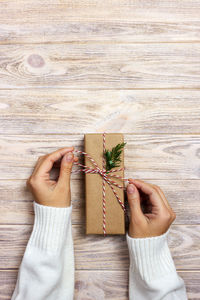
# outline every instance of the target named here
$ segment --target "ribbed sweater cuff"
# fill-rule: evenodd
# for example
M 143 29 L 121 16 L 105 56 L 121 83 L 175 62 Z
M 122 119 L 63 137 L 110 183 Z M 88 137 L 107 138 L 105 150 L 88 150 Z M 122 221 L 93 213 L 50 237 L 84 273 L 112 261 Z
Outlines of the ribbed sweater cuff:
M 172 272 L 176 272 L 175 266 L 167 243 L 167 237 L 169 230 L 162 235 L 154 237 L 144 238 L 133 238 L 128 235 L 127 231 L 126 236 L 130 257 L 130 267 L 134 273 L 138 273 L 141 278 L 147 281 L 151 281 L 159 278 L 168 274 Z
M 41 249 L 52 252 L 58 252 L 61 250 L 63 243 L 66 238 L 67 232 L 69 231 L 69 227 L 71 227 L 71 218 L 72 206 L 62 208 L 56 207 L 45 206 L 38 204 L 34 201 L 34 207 L 35 217 L 33 229 L 31 236 L 29 240 L 28 246 L 34 246 Z

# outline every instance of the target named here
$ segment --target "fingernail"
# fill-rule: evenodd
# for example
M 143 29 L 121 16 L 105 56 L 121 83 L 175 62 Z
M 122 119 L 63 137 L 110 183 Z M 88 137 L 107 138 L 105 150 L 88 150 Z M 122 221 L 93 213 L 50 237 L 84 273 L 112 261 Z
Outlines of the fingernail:
M 133 184 L 129 184 L 127 187 L 127 191 L 129 194 L 133 194 L 135 192 L 135 188 Z
M 73 157 L 72 153 L 67 153 L 65 157 L 66 161 L 71 162 L 73 158 Z
M 128 180 L 129 182 L 133 182 L 135 180 L 133 178 L 129 178 Z

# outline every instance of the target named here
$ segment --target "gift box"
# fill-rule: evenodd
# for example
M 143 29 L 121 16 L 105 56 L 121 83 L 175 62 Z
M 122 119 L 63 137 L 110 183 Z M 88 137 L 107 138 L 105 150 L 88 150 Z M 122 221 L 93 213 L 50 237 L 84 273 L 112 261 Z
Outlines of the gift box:
M 85 172 L 85 188 L 86 210 L 86 234 L 100 234 L 98 235 L 107 234 L 125 234 L 125 213 L 115 194 L 115 193 L 116 193 L 123 206 L 124 202 L 124 190 L 112 184 L 115 192 L 99 173 L 89 173 Z M 107 133 L 104 135 L 100 133 L 85 134 L 84 139 L 84 145 L 85 151 L 96 163 L 100 170 L 105 169 L 106 158 L 103 154 L 105 149 L 110 150 L 118 144 L 122 144 L 124 141 L 123 134 L 117 133 Z M 124 176 L 124 170 L 120 170 L 118 169 L 124 168 L 124 150 L 121 149 L 120 161 L 117 167 L 112 168 L 112 173 L 108 172 L 111 174 L 118 175 L 123 178 Z M 124 183 L 121 178 L 111 177 L 107 177 L 120 186 L 124 187 Z M 85 154 L 85 165 L 91 168 L 96 168 L 90 159 Z M 105 196 L 103 201 L 103 191 Z M 119 170 L 116 173 L 114 170 Z

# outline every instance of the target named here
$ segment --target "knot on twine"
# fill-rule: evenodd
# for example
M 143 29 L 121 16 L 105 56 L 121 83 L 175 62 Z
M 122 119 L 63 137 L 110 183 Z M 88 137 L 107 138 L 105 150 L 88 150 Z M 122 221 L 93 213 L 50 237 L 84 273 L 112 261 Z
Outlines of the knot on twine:
M 126 214 L 126 210 L 124 205 L 113 186 L 113 185 L 121 189 L 126 190 L 126 188 L 125 187 L 120 185 L 115 181 L 110 178 L 111 177 L 117 178 L 123 181 L 128 181 L 128 179 L 124 178 L 121 176 L 114 174 L 110 174 L 112 173 L 121 171 L 125 169 L 126 168 L 120 168 L 112 170 L 109 170 L 109 171 L 105 169 L 105 159 L 103 154 L 103 168 L 101 170 L 93 158 L 87 153 L 83 151 L 77 150 L 76 149 L 73 151 L 84 155 L 91 161 L 94 166 L 94 168 L 75 162 L 74 163 L 82 168 L 72 173 L 80 172 L 96 174 L 98 174 L 102 177 L 103 181 L 102 197 L 103 201 L 103 229 L 104 237 L 106 234 L 106 198 L 105 183 L 109 184 L 108 185 L 112 190 L 117 200 L 124 212 Z M 103 134 L 103 153 L 105 152 L 105 131 Z

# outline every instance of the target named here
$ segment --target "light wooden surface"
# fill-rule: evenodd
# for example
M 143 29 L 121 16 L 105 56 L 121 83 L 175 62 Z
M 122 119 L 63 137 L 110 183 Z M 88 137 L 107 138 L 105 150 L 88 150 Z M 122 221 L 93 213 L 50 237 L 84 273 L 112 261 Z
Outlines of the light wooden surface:
M 1 75 L 0 88 L 51 88 L 80 89 L 102 88 L 107 89 L 130 89 L 135 88 L 139 89 L 164 88 L 172 89 L 198 88 L 200 79 L 200 63 L 199 61 L 200 43 L 152 43 L 148 44 L 136 43 L 96 43 L 59 43 L 37 44 L 15 45 L 1 45 L 0 51 L 1 63 L 0 61 Z
M 73 145 L 78 149 L 83 149 L 83 133 L 94 132 L 123 132 L 127 145 L 125 153 L 126 176 L 143 179 L 161 186 L 177 215 L 169 237 L 169 245 L 179 274 L 185 281 L 189 299 L 194 300 L 200 299 L 200 246 L 200 116 L 200 21 L 200 0 L 118 0 L 57 0 L 45 1 L 5 0 L 0 2 L 0 136 L 0 300 L 10 299 L 16 280 L 17 273 L 32 227 L 34 218 L 32 204 L 33 198 L 26 186 L 26 180 L 31 173 L 38 156 L 55 150 L 60 147 Z M 128 273 L 129 259 L 125 236 L 105 237 L 85 236 L 85 219 L 83 175 L 72 175 L 72 190 L 73 216 L 72 216 L 76 271 L 75 300 L 128 299 Z M 50 176 L 55 177 L 59 170 L 54 170 Z

